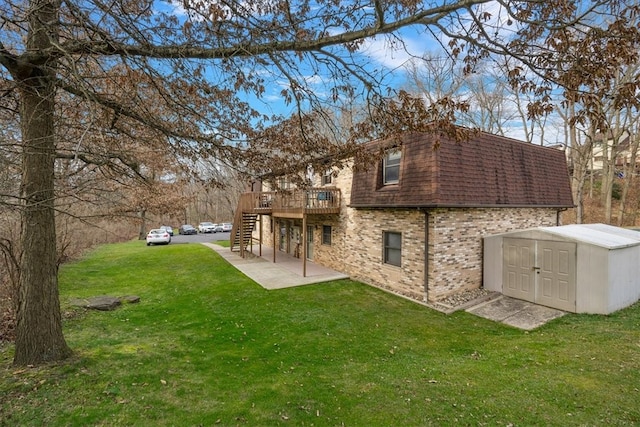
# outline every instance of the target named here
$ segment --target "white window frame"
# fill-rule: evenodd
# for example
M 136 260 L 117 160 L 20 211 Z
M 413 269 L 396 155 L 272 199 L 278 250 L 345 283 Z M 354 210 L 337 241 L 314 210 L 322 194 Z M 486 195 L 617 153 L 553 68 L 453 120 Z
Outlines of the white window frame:
M 327 185 L 332 183 L 333 175 L 332 170 L 328 170 L 324 172 L 321 177 L 321 185 Z
M 401 154 L 401 150 L 394 150 L 386 153 L 383 160 L 383 185 L 396 184 L 399 182 L 400 174 Z M 397 178 L 388 178 L 388 172 L 391 170 L 397 170 Z

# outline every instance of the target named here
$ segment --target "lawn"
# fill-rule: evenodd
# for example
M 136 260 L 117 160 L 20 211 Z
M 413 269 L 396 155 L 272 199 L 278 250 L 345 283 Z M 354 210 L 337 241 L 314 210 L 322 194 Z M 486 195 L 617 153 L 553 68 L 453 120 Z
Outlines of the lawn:
M 38 368 L 17 369 L 11 366 L 12 346 L 0 347 L 0 425 L 23 426 L 239 426 L 384 426 L 471 425 L 504 426 L 639 425 L 640 415 L 640 305 L 607 316 L 567 315 L 529 333 L 460 312 L 449 316 L 354 281 L 345 280 L 274 291 L 264 290 L 203 245 L 189 244 L 147 247 L 138 241 L 102 246 L 79 261 L 62 266 L 60 273 L 61 301 L 65 315 L 64 332 L 76 356 L 66 363 Z M 71 299 L 102 295 L 139 295 L 140 304 L 127 304 L 113 312 L 86 312 L 71 307 Z

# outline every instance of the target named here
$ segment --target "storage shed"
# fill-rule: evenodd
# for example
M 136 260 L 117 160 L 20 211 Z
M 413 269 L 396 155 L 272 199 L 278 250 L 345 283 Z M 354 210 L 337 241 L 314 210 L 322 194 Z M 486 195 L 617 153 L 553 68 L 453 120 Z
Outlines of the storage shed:
M 640 232 L 603 224 L 576 224 L 556 227 L 540 227 L 484 237 L 483 282 L 485 289 L 500 292 L 504 295 L 571 312 L 580 313 L 608 314 L 633 304 L 640 299 Z

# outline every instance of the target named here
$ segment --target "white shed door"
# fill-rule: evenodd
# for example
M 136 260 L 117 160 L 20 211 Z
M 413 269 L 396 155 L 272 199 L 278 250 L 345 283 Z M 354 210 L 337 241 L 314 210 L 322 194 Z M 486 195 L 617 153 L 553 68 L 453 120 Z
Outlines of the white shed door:
M 576 303 L 576 243 L 504 238 L 503 248 L 503 291 L 504 295 L 575 313 Z
M 535 271 L 535 240 L 509 238 L 505 238 L 503 244 L 503 294 L 512 297 L 529 301 L 534 301 L 535 297 L 535 280 L 536 276 Z

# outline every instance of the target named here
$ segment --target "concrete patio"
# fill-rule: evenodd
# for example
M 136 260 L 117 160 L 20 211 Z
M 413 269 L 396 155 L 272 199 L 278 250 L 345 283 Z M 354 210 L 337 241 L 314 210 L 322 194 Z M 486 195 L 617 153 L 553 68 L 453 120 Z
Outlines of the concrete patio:
M 210 243 L 201 243 L 214 250 L 222 257 L 244 274 L 266 289 L 273 290 L 348 278 L 350 276 L 316 264 L 308 260 L 306 264 L 306 276 L 303 276 L 303 263 L 301 259 L 292 256 L 283 252 L 276 252 L 276 263 L 273 262 L 273 249 L 263 246 L 261 256 L 258 252 L 258 248 L 254 247 L 252 252 L 247 251 L 244 258 L 240 256 L 239 252 L 231 252 L 229 248 Z

